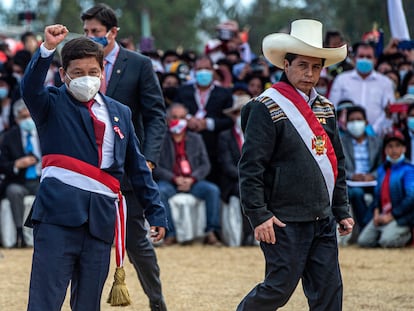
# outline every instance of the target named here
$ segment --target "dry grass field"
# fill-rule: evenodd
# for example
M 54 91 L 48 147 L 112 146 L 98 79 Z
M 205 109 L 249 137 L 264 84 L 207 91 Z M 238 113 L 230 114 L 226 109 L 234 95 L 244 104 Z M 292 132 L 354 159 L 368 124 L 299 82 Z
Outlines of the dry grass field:
M 262 280 L 264 271 L 264 263 L 262 253 L 258 247 L 236 248 L 215 248 L 196 244 L 191 246 L 157 247 L 164 293 L 170 311 L 223 311 L 234 310 L 242 297 L 258 282 Z M 352 246 L 340 249 L 340 260 L 344 282 L 344 310 L 401 311 L 414 310 L 414 247 L 392 250 L 375 249 L 367 250 Z M 0 311 L 22 311 L 26 309 L 32 249 L 0 249 Z M 110 307 L 105 301 L 112 283 L 114 267 L 112 267 L 104 290 L 102 302 L 102 311 L 116 310 L 129 311 L 149 310 L 148 302 L 139 284 L 132 265 L 127 260 L 126 267 L 128 288 L 134 304 L 127 307 Z M 300 284 L 289 302 L 282 310 L 287 311 L 308 310 Z M 62 310 L 70 311 L 67 297 Z

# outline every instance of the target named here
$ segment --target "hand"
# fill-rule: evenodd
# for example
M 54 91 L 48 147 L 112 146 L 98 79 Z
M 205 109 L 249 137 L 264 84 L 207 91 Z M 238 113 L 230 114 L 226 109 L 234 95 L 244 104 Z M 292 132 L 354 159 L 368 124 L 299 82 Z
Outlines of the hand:
M 354 220 L 351 218 L 344 218 L 346 219 L 342 219 L 339 223 L 338 231 L 339 231 L 340 236 L 348 235 L 348 234 L 352 233 L 353 228 L 354 224 Z
M 37 163 L 38 161 L 38 160 L 35 156 L 31 155 L 27 155 L 15 160 L 14 165 L 15 168 L 20 169 L 24 169 L 33 165 Z
M 394 218 L 392 214 L 390 213 L 386 213 L 388 214 L 380 214 L 379 217 L 378 223 L 381 225 L 386 225 L 391 222 L 391 221 L 395 219 Z
M 150 161 L 146 161 L 147 166 L 150 170 L 152 173 L 152 171 L 155 167 L 155 165 Z
M 164 238 L 166 231 L 164 227 L 152 226 L 150 228 L 150 235 L 153 242 L 158 242 L 162 239 Z
M 45 39 L 44 43 L 44 47 L 49 50 L 53 50 L 54 49 L 64 40 L 66 36 L 69 32 L 67 28 L 64 26 L 60 24 L 56 24 L 54 25 L 46 26 L 44 32 Z
M 273 217 L 264 222 L 255 228 L 254 233 L 255 231 L 255 238 L 257 241 L 261 241 L 267 243 L 275 244 L 276 242 L 276 236 L 274 230 L 274 224 L 275 224 L 280 227 L 285 227 L 286 225 L 274 216 Z
M 378 208 L 376 208 L 374 209 L 373 222 L 375 226 L 377 226 L 381 225 L 380 220 L 380 213 Z

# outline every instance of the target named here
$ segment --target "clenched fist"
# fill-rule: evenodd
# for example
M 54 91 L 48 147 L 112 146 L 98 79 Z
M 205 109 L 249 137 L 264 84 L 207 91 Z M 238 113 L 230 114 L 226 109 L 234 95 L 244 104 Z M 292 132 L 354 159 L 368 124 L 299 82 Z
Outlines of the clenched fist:
M 54 25 L 46 26 L 44 32 L 45 39 L 44 43 L 44 47 L 49 50 L 52 50 L 56 48 L 59 43 L 61 43 L 69 32 L 66 26 L 64 26 L 60 24 L 56 24 Z

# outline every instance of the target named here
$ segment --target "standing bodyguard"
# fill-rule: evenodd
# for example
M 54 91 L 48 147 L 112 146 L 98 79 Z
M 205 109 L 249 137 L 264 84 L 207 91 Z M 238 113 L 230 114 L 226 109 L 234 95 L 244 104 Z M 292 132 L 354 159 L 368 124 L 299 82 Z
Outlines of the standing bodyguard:
M 333 105 L 325 98 L 317 94 L 314 88 L 319 78 L 322 68 L 341 61 L 346 57 L 346 46 L 332 49 L 322 48 L 322 24 L 314 20 L 297 20 L 292 23 L 291 34 L 271 34 L 263 39 L 263 54 L 273 65 L 285 69 L 280 81 L 242 108 L 241 122 L 245 140 L 239 165 L 241 204 L 254 229 L 256 238 L 260 243 L 266 262 L 266 276 L 264 281 L 251 290 L 238 306 L 237 311 L 273 311 L 287 303 L 300 279 L 311 311 L 342 310 L 342 283 L 339 265 L 336 232 L 336 223 L 340 223 L 339 230 L 340 235 L 350 234 L 354 223 L 349 213 L 345 180 L 344 157 L 338 131 Z
M 140 54 L 123 48 L 115 41 L 119 30 L 118 21 L 115 12 L 108 6 L 104 4 L 98 4 L 84 12 L 81 16 L 83 23 L 84 34 L 93 40 L 103 45 L 104 49 L 104 61 L 105 67 L 103 84 L 101 88 L 102 92 L 128 106 L 132 112 L 132 119 L 140 144 L 142 152 L 146 159 L 148 165 L 152 170 L 158 161 L 161 145 L 166 131 L 165 116 L 165 107 L 161 89 L 157 78 L 153 70 L 150 59 Z M 136 270 L 143 289 L 150 301 L 151 311 L 162 311 L 167 310 L 162 293 L 159 268 L 155 252 L 151 242 L 147 239 L 147 231 L 144 224 L 145 220 L 143 211 L 129 182 L 126 178 L 121 186 L 129 207 L 136 206 L 136 208 L 128 209 L 127 228 L 127 253 Z

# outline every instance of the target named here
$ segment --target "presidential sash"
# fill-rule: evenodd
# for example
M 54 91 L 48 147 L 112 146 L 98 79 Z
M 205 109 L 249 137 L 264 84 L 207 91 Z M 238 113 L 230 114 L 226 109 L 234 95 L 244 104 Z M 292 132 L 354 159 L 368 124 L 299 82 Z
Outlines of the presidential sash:
M 42 157 L 42 172 L 41 181 L 47 178 L 55 178 L 63 183 L 77 188 L 82 190 L 104 195 L 114 199 L 116 212 L 115 235 L 116 261 L 117 267 L 122 267 L 124 262 L 125 252 L 126 224 L 126 202 L 120 190 L 120 183 L 116 178 L 97 167 L 75 158 L 60 154 L 49 154 Z
M 291 86 L 284 82 L 279 82 L 266 90 L 262 95 L 270 98 L 281 108 L 300 136 L 320 169 L 324 178 L 331 204 L 333 200 L 333 193 L 337 176 L 337 162 L 336 155 L 329 137 L 309 106 L 298 92 Z

